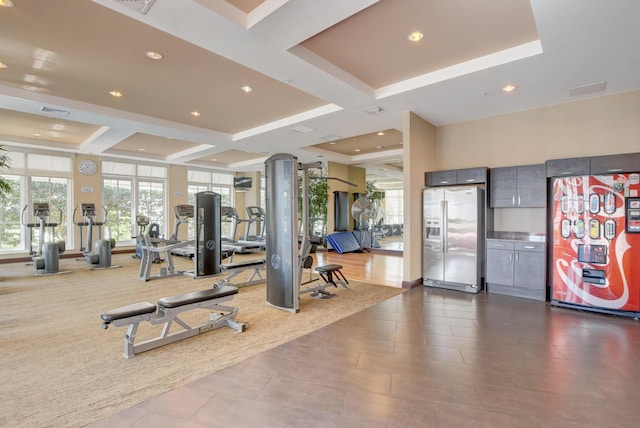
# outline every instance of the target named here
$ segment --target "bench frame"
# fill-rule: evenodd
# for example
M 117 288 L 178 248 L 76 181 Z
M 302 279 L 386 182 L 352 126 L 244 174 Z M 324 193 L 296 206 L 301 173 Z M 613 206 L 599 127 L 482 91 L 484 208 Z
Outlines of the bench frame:
M 104 329 L 110 323 L 118 327 L 129 325 L 124 337 L 124 356 L 128 359 L 139 353 L 195 336 L 205 332 L 223 327 L 228 327 L 235 330 L 237 334 L 245 331 L 248 324 L 234 321 L 239 309 L 219 304 L 232 300 L 235 293 L 220 297 L 184 305 L 169 307 L 162 307 L 162 299 L 155 305 L 144 302 L 113 310 L 109 312 L 124 310 L 136 306 L 146 306 L 141 309 L 138 314 L 122 318 L 118 318 L 103 324 Z M 210 315 L 209 320 L 200 325 L 191 327 L 177 316 L 182 313 L 195 309 L 209 309 L 213 311 Z M 136 344 L 136 336 L 139 325 L 142 321 L 147 321 L 154 325 L 165 323 L 159 336 Z M 173 333 L 169 332 L 174 321 L 183 329 Z
M 314 269 L 316 270 L 325 282 L 320 284 L 316 284 L 310 287 L 300 289 L 300 294 L 310 293 L 310 296 L 319 299 L 329 299 L 336 296 L 325 289 L 331 286 L 337 288 L 339 283 L 344 289 L 348 289 L 348 281 L 341 271 L 342 267 L 341 265 L 333 264 L 328 265 L 319 266 Z M 333 277 L 335 273 L 336 278 Z

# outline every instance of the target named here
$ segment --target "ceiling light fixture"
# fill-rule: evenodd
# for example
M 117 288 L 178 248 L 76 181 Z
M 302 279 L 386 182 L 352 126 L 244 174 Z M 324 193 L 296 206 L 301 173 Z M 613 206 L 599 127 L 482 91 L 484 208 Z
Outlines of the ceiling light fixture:
M 160 60 L 164 58 L 163 54 L 159 53 L 160 52 L 153 51 L 149 50 L 151 51 L 146 51 L 145 54 L 148 58 L 155 60 Z
M 355 152 L 359 152 L 362 150 L 360 149 L 354 149 Z
M 0 0 L 0 6 L 5 7 L 14 7 L 15 5 L 15 3 L 11 0 Z
M 335 145 L 337 143 L 333 141 L 328 143 L 331 145 Z
M 191 114 L 191 115 L 195 117 L 198 117 L 202 114 L 198 111 L 193 111 L 189 113 Z
M 215 162 L 216 160 L 217 162 L 217 158 L 211 158 L 210 160 Z
M 248 93 L 253 91 L 253 88 L 251 86 L 245 85 L 246 86 L 242 86 L 241 89 L 243 92 Z
M 3 68 L 8 68 L 10 67 L 6 64 L 2 62 L 0 62 L 0 68 L 5 69 Z
M 377 145 L 376 147 L 377 149 L 381 149 L 384 147 L 380 145 Z
M 108 93 L 112 96 L 117 98 L 122 97 L 123 94 L 121 92 L 117 91 L 111 91 Z
M 138 148 L 138 151 L 145 151 L 145 149 L 143 148 Z
M 517 89 L 517 86 L 510 84 L 508 84 L 502 88 L 502 91 L 508 93 L 512 92 Z
M 376 134 L 379 136 L 383 136 L 386 134 L 382 131 L 380 131 Z
M 407 37 L 409 41 L 416 42 L 420 41 L 424 36 L 424 34 L 418 31 L 413 31 L 415 32 L 410 33 Z

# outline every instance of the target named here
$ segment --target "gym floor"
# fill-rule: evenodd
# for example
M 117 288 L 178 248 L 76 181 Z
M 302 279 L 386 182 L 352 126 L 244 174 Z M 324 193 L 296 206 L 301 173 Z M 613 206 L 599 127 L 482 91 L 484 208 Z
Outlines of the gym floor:
M 551 307 L 543 302 L 485 293 L 473 295 L 455 291 L 418 287 L 357 314 L 90 425 L 94 428 L 103 427 L 429 427 L 483 426 L 488 427 L 639 427 L 640 423 L 637 399 L 640 394 L 640 329 L 637 321 L 575 310 Z M 358 254 L 360 271 L 367 276 L 368 266 L 375 266 L 377 277 L 396 281 L 402 270 L 402 257 L 389 255 Z M 336 255 L 321 255 L 326 263 L 348 263 Z M 348 278 L 358 279 L 356 267 L 349 267 L 345 272 Z

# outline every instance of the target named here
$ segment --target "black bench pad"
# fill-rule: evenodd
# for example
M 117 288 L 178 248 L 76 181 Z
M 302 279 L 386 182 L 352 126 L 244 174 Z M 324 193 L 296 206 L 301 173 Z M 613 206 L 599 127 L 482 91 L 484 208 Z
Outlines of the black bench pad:
M 110 310 L 100 315 L 104 322 L 110 323 L 115 320 L 140 315 L 142 315 L 155 312 L 157 306 L 148 302 L 141 302 Z
M 258 259 L 254 260 L 248 260 L 230 263 L 224 264 L 222 264 L 219 266 L 223 269 L 227 269 L 240 268 L 264 265 L 265 261 L 264 259 Z
M 318 272 L 324 273 L 336 271 L 342 269 L 343 265 L 333 264 L 329 264 L 327 265 L 319 266 L 314 269 Z
M 217 286 L 213 288 L 174 296 L 165 297 L 158 300 L 158 305 L 164 308 L 173 308 L 194 303 L 201 302 L 233 295 L 238 293 L 238 289 L 232 286 L 224 285 L 222 286 Z

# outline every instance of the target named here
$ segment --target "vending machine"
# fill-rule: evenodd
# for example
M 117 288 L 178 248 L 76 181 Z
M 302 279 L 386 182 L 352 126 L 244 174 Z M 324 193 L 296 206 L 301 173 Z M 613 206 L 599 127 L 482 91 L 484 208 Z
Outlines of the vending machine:
M 640 173 L 554 178 L 552 182 L 553 202 L 551 288 L 551 305 L 577 308 L 634 317 L 640 316 Z

